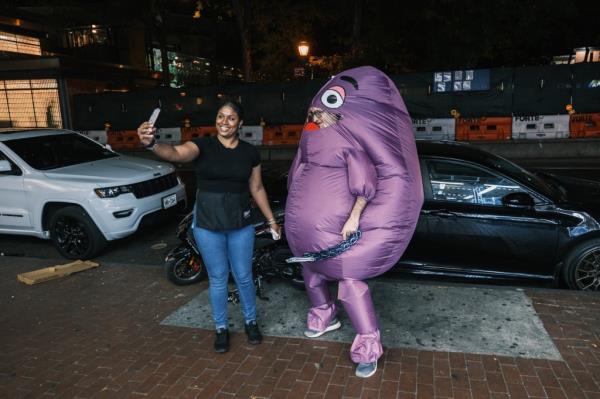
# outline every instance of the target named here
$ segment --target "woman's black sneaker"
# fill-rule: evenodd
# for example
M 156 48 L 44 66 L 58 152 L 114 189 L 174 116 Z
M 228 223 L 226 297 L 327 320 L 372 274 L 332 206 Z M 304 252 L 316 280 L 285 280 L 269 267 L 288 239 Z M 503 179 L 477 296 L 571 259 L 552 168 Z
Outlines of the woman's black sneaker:
M 220 353 L 224 353 L 228 351 L 229 349 L 229 337 L 228 330 L 224 328 L 219 328 L 221 329 L 217 329 L 216 334 L 214 345 L 214 348 L 215 352 Z
M 255 345 L 260 344 L 262 341 L 262 335 L 260 332 L 257 324 L 256 321 L 252 321 L 246 324 L 245 325 L 245 331 L 247 335 L 248 340 L 247 338 L 249 344 Z

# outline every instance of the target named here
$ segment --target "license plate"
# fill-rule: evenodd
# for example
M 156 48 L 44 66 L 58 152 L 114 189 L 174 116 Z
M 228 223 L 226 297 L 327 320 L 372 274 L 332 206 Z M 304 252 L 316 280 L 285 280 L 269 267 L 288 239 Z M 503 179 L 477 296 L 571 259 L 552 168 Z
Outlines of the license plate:
M 176 205 L 177 203 L 177 198 L 176 194 L 172 194 L 168 196 L 162 198 L 162 201 L 163 209 L 166 209 Z

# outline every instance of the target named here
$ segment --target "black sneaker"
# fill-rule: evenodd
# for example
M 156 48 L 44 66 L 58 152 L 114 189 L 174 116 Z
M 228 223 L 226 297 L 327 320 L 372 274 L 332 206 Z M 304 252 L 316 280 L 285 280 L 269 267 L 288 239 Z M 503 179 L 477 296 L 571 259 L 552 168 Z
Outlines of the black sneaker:
M 214 346 L 214 348 L 215 352 L 220 353 L 224 353 L 228 351 L 229 349 L 229 334 L 227 329 L 225 328 L 221 328 L 216 331 Z
M 247 335 L 248 344 L 249 343 L 253 345 L 257 345 L 261 343 L 262 339 L 262 335 L 260 332 L 257 324 L 256 321 L 252 321 L 246 324 L 245 325 L 245 331 Z

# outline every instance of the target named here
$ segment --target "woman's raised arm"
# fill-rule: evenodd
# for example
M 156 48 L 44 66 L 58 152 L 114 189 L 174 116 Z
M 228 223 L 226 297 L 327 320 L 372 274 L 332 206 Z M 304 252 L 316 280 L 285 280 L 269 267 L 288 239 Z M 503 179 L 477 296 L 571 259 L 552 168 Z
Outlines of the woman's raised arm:
M 142 145 L 153 151 L 156 155 L 165 160 L 173 162 L 183 162 L 183 163 L 192 161 L 198 157 L 200 153 L 200 151 L 197 145 L 190 141 L 174 146 L 164 143 L 157 143 L 151 144 L 156 141 L 154 135 L 157 129 L 148 122 L 143 122 L 137 129 L 138 136 Z

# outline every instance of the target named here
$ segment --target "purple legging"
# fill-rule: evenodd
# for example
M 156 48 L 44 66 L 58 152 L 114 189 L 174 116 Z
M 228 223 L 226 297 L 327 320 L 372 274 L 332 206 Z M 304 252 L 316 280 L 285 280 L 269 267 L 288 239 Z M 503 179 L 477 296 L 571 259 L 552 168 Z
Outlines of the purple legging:
M 375 362 L 383 353 L 378 325 L 368 285 L 361 280 L 343 279 L 339 281 L 338 298 L 342 303 L 357 333 L 352 345 L 350 353 L 352 361 L 356 363 L 364 363 Z M 309 329 L 322 332 L 336 316 L 337 306 L 331 298 L 327 283 L 332 280 L 317 271 L 313 264 L 303 263 L 303 274 L 308 295 L 312 308 L 308 311 L 307 324 Z

